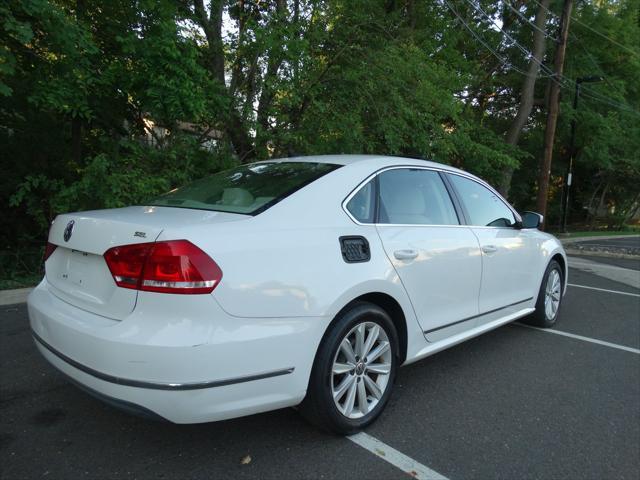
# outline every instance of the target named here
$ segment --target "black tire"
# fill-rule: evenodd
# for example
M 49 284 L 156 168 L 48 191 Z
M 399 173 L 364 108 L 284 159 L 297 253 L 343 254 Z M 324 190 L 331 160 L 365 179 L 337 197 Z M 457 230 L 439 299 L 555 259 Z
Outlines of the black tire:
M 374 422 L 384 409 L 391 395 L 399 361 L 399 344 L 396 329 L 388 313 L 376 305 L 366 302 L 358 302 L 342 313 L 336 318 L 325 334 L 317 352 L 310 378 L 306 396 L 300 407 L 300 411 L 307 420 L 321 429 L 343 435 L 353 434 Z M 369 379 L 377 378 L 377 374 L 367 373 L 361 368 L 334 378 L 332 374 L 334 362 L 342 352 L 338 353 L 341 343 L 354 328 L 365 321 L 371 329 L 373 323 L 380 327 L 388 339 L 391 355 L 386 355 L 390 360 L 390 368 L 388 380 L 380 398 L 376 399 L 370 392 L 366 394 L 367 399 L 378 402 L 365 415 L 361 409 L 356 411 L 354 406 L 354 414 L 363 416 L 359 418 L 350 418 L 338 409 L 332 393 L 334 382 L 338 383 L 350 374 L 357 383 L 354 389 L 358 389 L 362 380 L 363 387 L 368 384 L 363 375 L 369 375 Z M 365 335 L 372 331 L 367 331 L 365 326 Z M 360 399 L 358 391 L 356 402 Z
M 562 302 L 562 293 L 564 290 L 564 278 L 562 269 L 557 261 L 553 260 L 548 265 L 542 280 L 534 312 L 530 315 L 522 320 L 524 323 L 543 328 L 551 328 L 556 324 Z M 559 302 L 554 314 L 550 316 L 547 314 L 545 304 L 547 283 L 553 272 L 557 272 L 560 282 L 560 289 Z

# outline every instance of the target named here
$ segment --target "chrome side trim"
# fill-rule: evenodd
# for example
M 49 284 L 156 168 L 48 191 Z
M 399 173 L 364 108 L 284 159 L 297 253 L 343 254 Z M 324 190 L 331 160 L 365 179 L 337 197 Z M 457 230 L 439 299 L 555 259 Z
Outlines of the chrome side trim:
M 59 351 L 50 345 L 38 335 L 35 331 L 31 330 L 33 338 L 41 345 L 59 358 L 75 368 L 85 373 L 104 381 L 120 385 L 147 389 L 160 390 L 179 391 L 205 389 L 230 385 L 285 375 L 294 372 L 294 367 L 251 375 L 212 381 L 184 383 L 170 383 L 150 382 L 130 379 L 114 376 L 100 372 L 78 362 Z
M 533 299 L 533 297 L 529 297 L 529 298 L 501 307 L 485 312 L 475 315 L 444 325 L 428 330 L 426 330 L 422 333 L 426 334 L 443 329 L 468 321 L 493 313 L 497 312 L 501 310 L 527 302 Z

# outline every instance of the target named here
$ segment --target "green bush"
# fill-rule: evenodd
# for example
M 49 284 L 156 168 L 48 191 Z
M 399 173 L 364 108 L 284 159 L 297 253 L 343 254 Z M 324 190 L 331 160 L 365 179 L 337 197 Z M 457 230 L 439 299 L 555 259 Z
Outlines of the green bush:
M 58 213 L 145 204 L 145 200 L 195 179 L 232 166 L 234 162 L 229 154 L 223 151 L 202 150 L 196 138 L 186 135 L 177 135 L 163 148 L 152 147 L 135 140 L 122 141 L 117 155 L 102 153 L 85 159 L 85 165 L 74 172 L 75 176 L 70 179 L 53 178 L 44 173 L 29 174 L 16 187 L 9 200 L 12 213 L 21 219 L 13 223 L 17 228 L 12 231 L 4 230 L 1 235 L 2 243 L 0 250 L 0 288 L 17 288 L 34 284 L 42 277 L 42 255 L 49 224 Z

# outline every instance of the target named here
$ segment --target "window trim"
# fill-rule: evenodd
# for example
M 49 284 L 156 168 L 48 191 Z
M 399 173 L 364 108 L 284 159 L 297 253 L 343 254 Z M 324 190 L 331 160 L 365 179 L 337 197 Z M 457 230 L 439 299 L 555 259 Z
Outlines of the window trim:
M 469 227 L 487 229 L 507 229 L 511 230 L 516 229 L 519 222 L 521 222 L 521 218 L 517 211 L 491 186 L 482 180 L 460 172 L 455 172 L 446 168 L 442 168 L 429 166 L 407 165 L 393 165 L 395 166 L 382 167 L 368 176 L 353 189 L 341 203 L 342 209 L 346 214 L 355 224 L 363 226 L 398 227 L 435 227 L 454 228 Z M 377 177 L 382 173 L 389 170 L 402 169 L 408 169 L 406 168 L 434 171 L 440 173 L 441 178 L 444 176 L 443 182 L 452 202 L 460 223 L 456 225 L 426 224 L 405 224 L 379 223 L 379 181 Z M 467 217 L 466 210 L 459 198 L 457 193 L 451 182 L 446 178 L 448 174 L 461 176 L 477 183 L 488 189 L 500 199 L 514 215 L 516 219 L 516 226 L 509 227 L 487 226 L 479 226 L 471 225 Z M 375 193 L 376 209 L 373 223 L 363 223 L 357 220 L 347 208 L 348 202 L 370 181 L 375 179 Z M 457 211 L 460 207 L 460 213 Z
M 468 215 L 457 192 L 448 177 L 444 171 L 440 171 L 439 174 L 447 190 L 452 201 L 457 214 L 460 225 L 468 225 Z

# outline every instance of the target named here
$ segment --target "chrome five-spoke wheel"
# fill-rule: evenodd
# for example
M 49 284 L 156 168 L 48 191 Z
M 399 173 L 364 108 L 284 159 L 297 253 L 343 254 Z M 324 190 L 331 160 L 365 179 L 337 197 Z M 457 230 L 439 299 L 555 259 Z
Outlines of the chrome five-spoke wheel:
M 392 354 L 390 343 L 387 334 L 377 323 L 369 322 L 362 322 L 352 328 L 342 340 L 334 358 L 331 376 L 332 395 L 336 406 L 343 415 L 352 419 L 359 418 L 365 415 L 376 406 L 382 397 L 387 387 L 391 370 Z

